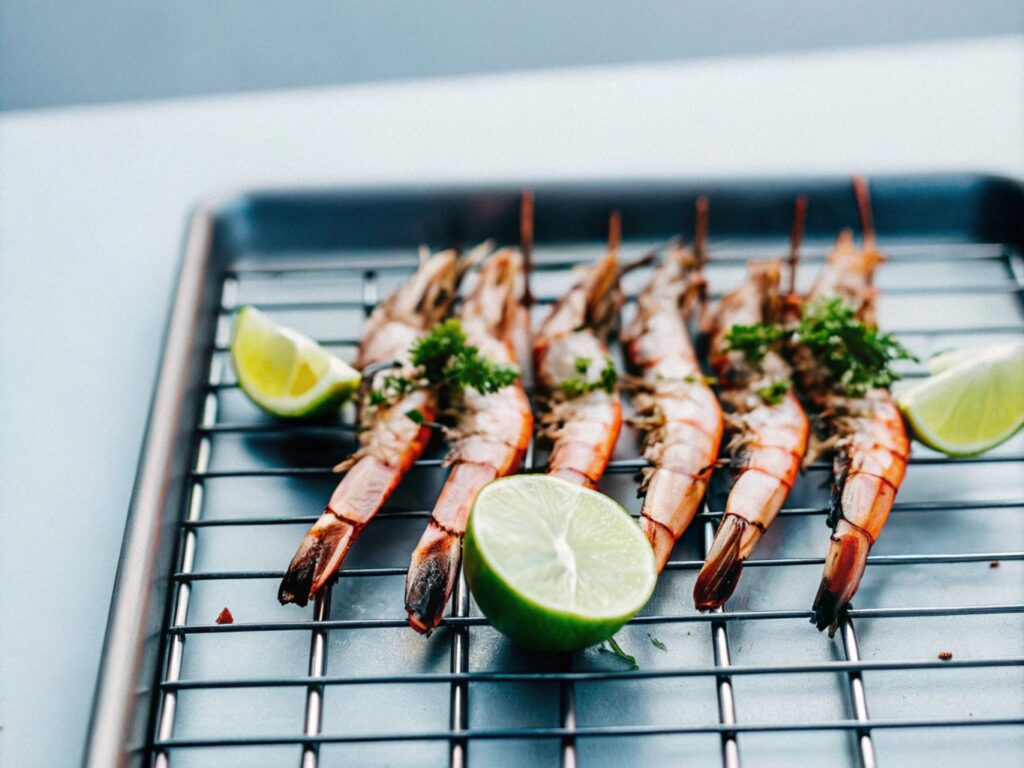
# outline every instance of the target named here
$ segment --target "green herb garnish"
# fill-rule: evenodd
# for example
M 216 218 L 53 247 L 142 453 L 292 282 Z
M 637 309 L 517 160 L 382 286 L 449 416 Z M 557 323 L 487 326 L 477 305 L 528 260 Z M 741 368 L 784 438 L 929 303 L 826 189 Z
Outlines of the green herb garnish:
M 600 373 L 599 377 L 595 382 L 582 378 L 572 378 L 564 380 L 560 383 L 560 389 L 567 399 L 573 399 L 593 391 L 600 389 L 610 394 L 614 392 L 618 376 L 614 363 L 611 358 L 605 357 L 605 364 Z M 591 363 L 590 358 L 577 357 L 574 364 L 576 371 L 582 374 L 586 374 Z
M 857 320 L 855 309 L 838 297 L 816 302 L 806 307 L 796 333 L 798 340 L 812 353 L 824 370 L 830 386 L 852 396 L 863 396 L 869 389 L 889 387 L 899 376 L 889 367 L 897 360 L 918 360 L 890 334 L 884 333 Z
M 381 406 L 394 402 L 417 387 L 438 386 L 450 392 L 470 387 L 484 394 L 493 393 L 516 381 L 520 374 L 515 367 L 496 363 L 482 355 L 478 349 L 466 343 L 466 337 L 458 320 L 450 319 L 437 325 L 424 337 L 416 341 L 410 349 L 410 358 L 416 370 L 410 375 L 387 374 L 379 387 L 370 392 L 369 401 L 371 405 Z
M 466 337 L 458 320 L 453 318 L 439 323 L 425 336 L 413 343 L 410 349 L 410 357 L 413 364 L 422 368 L 424 377 L 432 384 L 440 382 L 444 377 L 445 368 L 454 357 L 464 353 L 466 349 Z
M 765 324 L 761 323 L 753 325 L 733 325 L 726 334 L 724 341 L 724 351 L 739 351 L 752 363 L 757 363 L 761 361 L 774 344 L 784 336 L 784 331 L 779 325 Z
M 652 644 L 653 645 L 660 650 L 667 652 L 668 650 L 667 646 L 661 641 L 649 633 L 648 632 L 648 636 Z
M 417 424 L 423 425 L 425 421 L 425 418 L 421 411 L 417 409 L 412 409 L 404 413 L 408 418 Z
M 449 359 L 443 370 L 441 383 L 453 389 L 472 388 L 483 394 L 493 393 L 515 382 L 519 376 L 518 370 L 513 367 L 496 363 L 480 354 L 475 347 L 467 346 Z
M 609 395 L 613 392 L 618 378 L 617 371 L 611 358 L 606 358 L 606 362 L 604 367 L 601 372 L 600 379 L 600 385 Z
M 380 406 L 395 401 L 415 388 L 415 382 L 400 374 L 388 374 L 384 378 L 380 386 L 370 392 L 370 405 Z
M 791 386 L 791 381 L 788 379 L 780 379 L 755 391 L 767 404 L 774 405 L 781 403 Z
M 613 637 L 609 637 L 607 641 L 611 649 L 606 649 L 603 643 L 598 647 L 598 651 L 604 653 L 610 653 L 629 663 L 631 671 L 635 671 L 640 669 L 635 657 L 625 652 Z

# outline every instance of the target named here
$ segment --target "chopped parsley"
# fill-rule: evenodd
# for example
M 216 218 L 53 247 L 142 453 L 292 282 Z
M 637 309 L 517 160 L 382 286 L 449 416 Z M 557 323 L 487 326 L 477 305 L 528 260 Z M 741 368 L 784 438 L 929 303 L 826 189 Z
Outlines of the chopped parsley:
M 805 307 L 798 325 L 792 332 L 792 341 L 807 348 L 824 372 L 827 385 L 831 388 L 854 397 L 863 396 L 869 389 L 889 387 L 900 376 L 890 367 L 894 361 L 917 359 L 890 334 L 884 333 L 857 320 L 855 309 L 840 298 L 831 298 L 815 302 Z M 759 364 L 771 348 L 789 333 L 782 326 L 769 324 L 733 325 L 725 336 L 724 349 L 739 351 L 753 364 Z M 756 391 L 769 404 L 776 404 L 782 400 L 791 383 L 782 379 Z
M 667 652 L 668 650 L 667 646 L 661 641 L 657 638 L 652 635 L 653 634 L 648 633 L 648 637 L 653 645 L 660 650 Z
M 415 386 L 414 382 L 399 374 L 389 374 L 384 377 L 381 385 L 370 392 L 370 401 L 371 405 L 379 406 L 398 399 L 412 390 Z
M 560 383 L 560 389 L 567 399 L 573 399 L 596 390 L 603 390 L 609 394 L 613 393 L 618 379 L 618 374 L 613 361 L 610 357 L 606 357 L 604 365 L 597 380 L 593 381 L 585 378 L 572 378 L 564 380 Z M 582 375 L 586 375 L 592 362 L 589 358 L 581 357 L 576 357 L 574 364 L 575 370 Z
M 756 392 L 767 404 L 774 405 L 781 403 L 791 387 L 791 381 L 788 379 L 779 379 L 764 387 L 757 389 Z
M 829 386 L 852 396 L 863 396 L 869 389 L 889 387 L 899 376 L 890 367 L 896 360 L 913 360 L 917 359 L 890 334 L 881 332 L 857 320 L 855 309 L 838 297 L 813 303 L 805 308 L 796 333 L 798 339 L 814 356 L 824 370 Z
M 726 334 L 724 341 L 724 350 L 729 351 L 739 351 L 752 363 L 759 363 L 775 343 L 783 337 L 785 332 L 781 326 L 761 323 L 753 325 L 733 325 Z
M 466 343 L 466 337 L 457 319 L 449 319 L 437 325 L 425 336 L 414 343 L 410 349 L 410 359 L 415 368 L 411 375 L 387 374 L 379 386 L 370 392 L 369 401 L 372 406 L 383 406 L 394 402 L 418 387 L 438 386 L 448 394 L 470 387 L 484 394 L 493 393 L 515 382 L 519 376 L 518 370 L 512 366 L 496 363 L 482 355 L 477 348 Z M 410 410 L 405 415 L 417 423 L 423 424 L 423 415 L 417 410 Z
M 423 425 L 425 421 L 425 418 L 421 411 L 417 409 L 411 409 L 405 413 L 406 417 L 407 417 L 414 422 L 420 425 Z

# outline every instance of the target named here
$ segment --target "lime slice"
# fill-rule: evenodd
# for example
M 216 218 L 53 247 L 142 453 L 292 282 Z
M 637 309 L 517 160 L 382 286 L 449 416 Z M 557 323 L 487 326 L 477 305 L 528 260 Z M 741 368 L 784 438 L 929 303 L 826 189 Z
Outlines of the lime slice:
M 898 402 L 916 435 L 926 445 L 953 456 L 969 456 L 988 450 L 1009 438 L 1024 425 L 1024 342 L 998 345 L 975 351 L 957 363 L 898 395 Z
M 930 374 L 934 376 L 942 373 L 984 352 L 986 348 L 964 348 L 962 349 L 950 350 L 942 352 L 932 357 L 928 361 L 928 369 Z
M 628 513 L 614 499 L 551 476 L 523 475 L 493 481 L 480 492 L 474 502 L 466 533 L 464 558 L 467 581 L 479 607 L 498 630 L 523 645 L 546 651 L 572 651 L 606 640 L 643 607 L 653 591 L 657 575 L 651 545 Z
M 231 355 L 241 388 L 257 406 L 274 415 L 292 418 L 307 417 L 337 406 L 359 387 L 360 373 L 307 337 L 291 329 L 280 326 L 255 308 L 247 306 L 238 311 L 231 346 Z

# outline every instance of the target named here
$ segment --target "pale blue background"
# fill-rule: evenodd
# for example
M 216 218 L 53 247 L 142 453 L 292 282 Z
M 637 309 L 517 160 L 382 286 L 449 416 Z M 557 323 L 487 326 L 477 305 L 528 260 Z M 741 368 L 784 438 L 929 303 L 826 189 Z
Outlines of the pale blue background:
M 572 0 L 493 0 L 341 2 L 337 0 L 305 0 L 297 4 L 271 0 L 0 0 L 0 109 L 13 109 L 367 81 L 607 63 L 640 62 L 1024 32 L 1024 4 L 1017 0 L 864 0 L 857 2 L 802 0 L 709 2 L 658 0 L 623 2 Z

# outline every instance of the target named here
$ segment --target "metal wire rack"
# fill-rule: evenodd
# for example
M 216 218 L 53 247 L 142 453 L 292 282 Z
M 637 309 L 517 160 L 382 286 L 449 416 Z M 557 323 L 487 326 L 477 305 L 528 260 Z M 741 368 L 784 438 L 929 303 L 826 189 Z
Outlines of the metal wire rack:
M 725 610 L 704 614 L 695 612 L 689 595 L 730 487 L 726 469 L 717 472 L 702 513 L 680 542 L 648 607 L 619 634 L 621 644 L 638 658 L 639 670 L 600 650 L 551 657 L 521 651 L 491 629 L 460 579 L 443 627 L 426 641 L 407 628 L 401 606 L 405 565 L 446 472 L 440 465 L 443 445 L 426 454 L 354 548 L 339 582 L 306 610 L 276 605 L 274 581 L 337 479 L 327 468 L 354 446 L 352 413 L 339 422 L 295 425 L 270 421 L 244 400 L 225 355 L 235 310 L 250 303 L 311 334 L 343 356 L 353 354 L 361 320 L 415 265 L 409 257 L 362 251 L 304 263 L 296 259 L 233 268 L 221 275 L 220 316 L 208 368 L 172 592 L 151 758 L 155 766 L 232 765 L 553 765 L 695 764 L 750 765 L 1007 764 L 1024 759 L 1024 444 L 1020 437 L 981 457 L 951 460 L 915 444 L 908 475 L 850 613 L 832 641 L 806 623 L 826 547 L 827 461 L 808 466 Z M 1019 338 L 1023 328 L 1024 264 L 1016 251 L 998 244 L 882 240 L 890 260 L 879 272 L 881 322 L 922 357 L 963 343 Z M 553 247 L 537 245 L 534 290 L 543 306 L 568 285 L 570 268 L 599 254 L 599 243 Z M 742 278 L 743 261 L 784 253 L 784 241 L 712 242 L 707 276 L 714 291 L 726 291 Z M 638 435 L 625 428 L 601 488 L 637 513 Z M 806 245 L 801 280 L 810 282 L 828 246 L 822 240 Z M 530 447 L 525 472 L 543 468 L 543 449 Z M 236 617 L 232 625 L 213 622 L 225 605 Z M 642 272 L 629 276 L 629 292 L 647 278 Z M 922 365 L 907 365 L 905 376 L 922 376 Z

